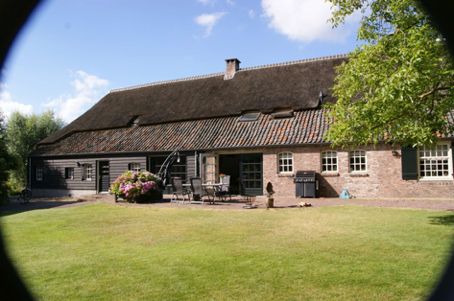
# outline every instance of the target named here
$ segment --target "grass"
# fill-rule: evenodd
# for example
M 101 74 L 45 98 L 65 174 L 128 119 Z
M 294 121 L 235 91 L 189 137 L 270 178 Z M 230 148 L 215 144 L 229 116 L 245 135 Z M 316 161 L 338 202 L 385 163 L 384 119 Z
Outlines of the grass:
M 2 226 L 9 251 L 23 276 L 35 295 L 42 300 L 407 300 L 424 299 L 434 284 L 448 256 L 454 231 L 453 213 L 429 211 L 358 207 L 354 206 L 269 210 L 215 210 L 123 207 L 104 204 L 32 211 L 3 216 Z

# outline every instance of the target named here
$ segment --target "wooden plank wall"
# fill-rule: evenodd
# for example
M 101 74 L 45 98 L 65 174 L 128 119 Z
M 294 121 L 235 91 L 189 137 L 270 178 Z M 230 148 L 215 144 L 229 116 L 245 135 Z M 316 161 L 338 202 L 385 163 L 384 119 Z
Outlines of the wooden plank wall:
M 139 163 L 142 170 L 147 170 L 147 155 L 137 156 L 114 157 L 58 159 L 48 159 L 32 158 L 32 170 L 31 179 L 33 188 L 50 189 L 86 190 L 96 190 L 97 168 L 96 161 L 109 161 L 110 167 L 110 182 L 112 182 L 119 176 L 128 169 L 129 163 Z M 196 164 L 197 160 L 195 153 L 186 154 L 186 166 L 187 180 L 197 176 L 197 168 Z M 91 181 L 83 180 L 82 177 L 83 164 L 91 164 L 93 175 Z M 74 179 L 65 179 L 65 167 L 74 167 Z M 43 181 L 36 181 L 36 167 L 44 167 Z M 77 164 L 79 161 L 79 167 Z
M 110 182 L 113 182 L 119 175 L 128 170 L 128 163 L 139 163 L 142 170 L 147 170 L 146 161 L 147 163 L 146 156 L 135 156 L 133 157 L 119 157 L 97 158 L 85 158 L 63 159 L 40 159 L 34 158 L 32 161 L 32 170 L 31 172 L 32 188 L 49 189 L 87 190 L 96 190 L 97 168 L 96 161 L 110 161 Z M 83 164 L 92 164 L 92 181 L 83 180 L 82 177 Z M 65 179 L 65 168 L 70 167 L 74 168 L 74 179 Z M 36 168 L 39 167 L 44 168 L 43 181 L 36 181 Z M 79 162 L 80 166 L 76 163 Z
M 119 176 L 123 173 L 128 170 L 128 167 L 129 163 L 139 163 L 142 171 L 147 170 L 146 161 L 146 156 L 140 157 L 125 157 L 109 158 L 110 164 L 110 181 L 112 182 Z
M 96 179 L 95 175 L 96 165 L 96 159 L 55 159 L 53 160 L 33 160 L 32 177 L 32 188 L 46 188 L 76 190 L 96 190 Z M 82 180 L 82 164 L 92 164 L 93 176 L 91 181 Z M 65 179 L 65 167 L 70 167 L 74 168 L 74 179 Z M 43 181 L 36 181 L 36 167 L 42 167 L 44 170 Z M 77 166 L 77 162 L 81 162 L 81 166 Z

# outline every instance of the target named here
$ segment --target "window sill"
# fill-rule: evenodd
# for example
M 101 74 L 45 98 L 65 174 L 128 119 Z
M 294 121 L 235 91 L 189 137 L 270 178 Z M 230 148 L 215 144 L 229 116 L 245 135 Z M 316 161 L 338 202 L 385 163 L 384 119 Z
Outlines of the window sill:
M 282 173 L 278 173 L 278 177 L 294 177 L 294 173 L 292 172 L 280 172 Z
M 340 176 L 338 172 L 323 172 L 322 171 L 321 176 L 326 177 L 338 177 Z
M 448 182 L 453 180 L 453 178 L 451 177 L 445 177 L 433 178 L 429 178 L 425 177 L 427 178 L 419 178 L 418 180 L 422 182 Z
M 366 172 L 351 172 L 350 175 L 352 177 L 369 177 L 369 174 Z

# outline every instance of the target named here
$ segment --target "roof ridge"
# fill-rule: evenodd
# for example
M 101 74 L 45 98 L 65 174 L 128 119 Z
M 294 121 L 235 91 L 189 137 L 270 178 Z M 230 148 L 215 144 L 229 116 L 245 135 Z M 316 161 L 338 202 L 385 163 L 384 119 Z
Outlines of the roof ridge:
M 212 73 L 208 74 L 191 76 L 182 78 L 169 80 L 165 80 L 148 83 L 135 85 L 121 88 L 118 88 L 110 90 L 110 93 L 136 89 L 146 87 L 160 85 L 169 84 L 179 82 L 201 79 L 219 76 L 223 76 L 225 72 L 219 72 L 215 73 Z
M 309 58 L 303 59 L 284 62 L 261 65 L 243 68 L 239 68 L 238 72 L 242 71 L 246 71 L 260 69 L 275 67 L 292 65 L 296 64 L 312 62 L 329 60 L 341 58 L 346 58 L 350 55 L 347 53 L 343 53 L 345 54 L 340 54 L 327 56 L 323 56 L 314 58 Z
M 112 89 L 109 93 L 119 92 L 124 91 L 132 90 L 146 87 L 169 84 L 193 80 L 209 78 L 218 76 L 222 76 L 226 73 L 222 72 L 213 73 L 186 77 L 177 79 L 165 80 L 148 83 L 135 85 L 121 88 Z M 313 58 L 309 58 L 284 62 L 268 64 L 249 67 L 244 68 L 240 68 L 237 72 L 247 71 L 261 69 L 276 67 L 292 65 L 296 64 L 313 62 L 329 60 L 341 58 L 347 58 L 349 54 L 345 53 L 346 54 L 340 54 L 334 55 L 324 56 Z

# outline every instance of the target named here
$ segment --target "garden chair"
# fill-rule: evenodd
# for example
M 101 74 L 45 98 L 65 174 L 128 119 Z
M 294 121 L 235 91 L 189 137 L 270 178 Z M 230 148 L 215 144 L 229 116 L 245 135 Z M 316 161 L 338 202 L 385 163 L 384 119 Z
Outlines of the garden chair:
M 207 190 L 203 187 L 202 183 L 202 179 L 197 177 L 195 178 L 191 178 L 190 183 L 191 181 L 191 185 L 192 197 L 191 203 L 199 203 L 203 204 L 204 202 L 203 197 L 206 196 L 208 197 L 210 202 L 211 202 L 211 195 L 207 193 Z
M 243 182 L 241 180 L 240 185 L 240 195 L 245 203 L 250 206 L 252 206 L 254 202 L 256 196 L 246 192 L 245 186 Z
M 230 175 L 222 175 L 224 176 L 220 176 L 220 183 L 222 184 L 219 188 L 219 189 L 218 193 L 221 198 L 224 197 L 224 199 L 227 195 L 229 196 L 229 200 L 231 201 L 230 182 Z
M 182 197 L 182 201 L 184 204 L 185 199 L 185 195 L 189 196 L 188 197 L 188 202 L 190 202 L 190 196 L 188 191 L 183 187 L 183 183 L 181 178 L 179 177 L 173 177 L 171 183 L 172 181 L 172 190 L 173 194 L 171 200 L 171 202 L 179 202 L 179 195 L 183 196 Z

